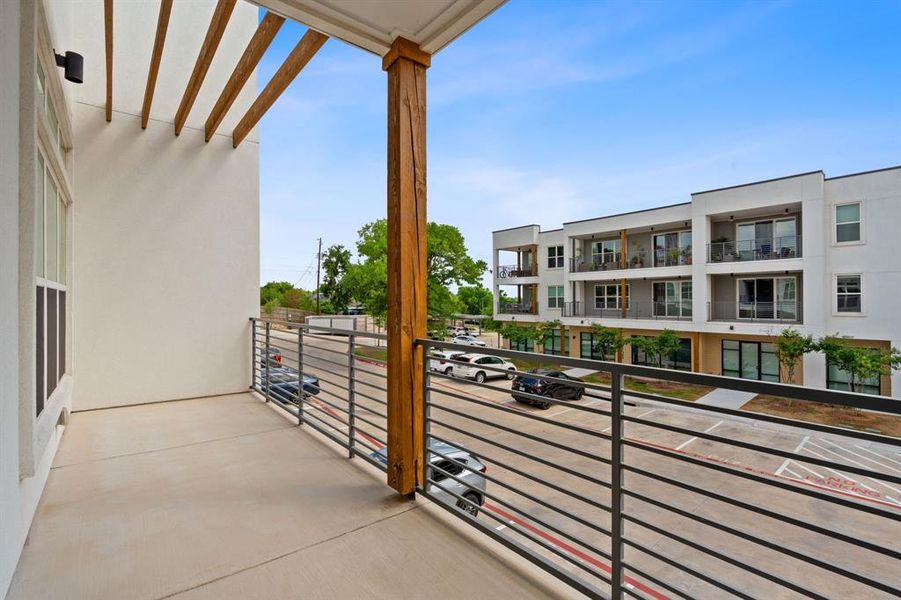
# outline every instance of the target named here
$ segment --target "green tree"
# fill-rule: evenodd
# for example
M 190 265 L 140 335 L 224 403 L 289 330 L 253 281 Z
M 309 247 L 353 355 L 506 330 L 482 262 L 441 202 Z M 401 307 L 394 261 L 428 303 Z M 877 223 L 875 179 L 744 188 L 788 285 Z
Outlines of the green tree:
M 450 292 L 449 286 L 476 285 L 487 268 L 485 261 L 472 259 L 468 254 L 463 236 L 455 226 L 429 222 L 427 229 L 427 293 L 428 313 L 432 318 L 448 317 L 459 311 L 460 306 L 455 295 Z M 363 304 L 369 314 L 378 319 L 384 320 L 387 310 L 387 221 L 382 219 L 363 226 L 359 231 L 357 251 L 361 261 L 349 269 L 346 275 L 353 296 Z
M 262 310 L 264 314 L 271 315 L 275 308 L 279 306 L 278 299 L 273 298 L 265 302 L 262 306 Z
M 505 338 L 509 340 L 512 345 L 542 342 L 547 336 L 541 328 L 537 327 L 519 325 L 511 323 L 508 323 L 501 326 L 498 331 Z
M 794 375 L 798 364 L 805 354 L 816 350 L 817 345 L 811 335 L 803 335 L 794 328 L 789 327 L 782 331 L 775 341 L 777 358 L 781 366 L 785 369 L 789 383 L 794 381 Z
M 676 353 L 681 347 L 679 336 L 674 330 L 668 329 L 664 329 L 660 334 L 650 337 L 633 337 L 629 338 L 630 344 L 643 350 L 648 357 L 658 364 L 656 365 L 662 368 L 665 360 Z
M 853 392 L 863 392 L 863 383 L 868 379 L 885 375 L 891 375 L 894 370 L 901 369 L 901 352 L 896 348 L 872 348 L 850 345 L 851 338 L 835 335 L 822 338 L 816 344 L 817 349 L 825 355 L 827 362 L 847 373 L 849 389 Z
M 493 297 L 490 290 L 477 284 L 476 286 L 462 286 L 458 288 L 457 297 L 461 305 L 461 309 L 465 314 L 480 315 L 493 315 Z
M 284 292 L 282 303 L 286 308 L 310 311 L 314 310 L 315 304 L 311 294 L 305 290 L 297 289 L 291 289 Z
M 268 282 L 260 289 L 260 300 L 261 306 L 266 304 L 273 300 L 275 300 L 279 305 L 283 305 L 285 292 L 295 289 L 292 283 L 286 282 Z
M 610 357 L 614 357 L 622 350 L 626 344 L 626 340 L 623 336 L 621 329 L 607 327 L 597 323 L 591 326 L 593 338 L 593 350 L 601 352 L 605 360 Z
M 323 279 L 318 292 L 327 297 L 333 312 L 338 313 L 345 313 L 349 303 L 354 298 L 344 278 L 352 266 L 351 259 L 351 252 L 341 245 L 333 245 L 327 249 L 323 256 L 322 265 Z

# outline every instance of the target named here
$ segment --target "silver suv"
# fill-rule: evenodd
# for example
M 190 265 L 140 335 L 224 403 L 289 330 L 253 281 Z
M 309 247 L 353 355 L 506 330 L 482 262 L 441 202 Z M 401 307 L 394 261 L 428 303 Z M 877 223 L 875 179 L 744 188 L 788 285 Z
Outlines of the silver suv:
M 459 509 L 476 517 L 480 508 L 485 502 L 486 480 L 482 473 L 486 472 L 487 467 L 468 451 L 463 448 L 432 439 L 429 444 L 430 456 L 430 465 L 446 472 L 430 469 L 429 476 L 429 492 L 439 500 L 447 504 L 453 504 Z M 369 456 L 387 467 L 387 448 L 383 447 Z M 465 498 L 477 506 L 471 505 L 457 498 L 454 494 Z M 446 473 L 452 474 L 461 481 L 448 477 Z M 441 452 L 441 456 L 433 452 Z

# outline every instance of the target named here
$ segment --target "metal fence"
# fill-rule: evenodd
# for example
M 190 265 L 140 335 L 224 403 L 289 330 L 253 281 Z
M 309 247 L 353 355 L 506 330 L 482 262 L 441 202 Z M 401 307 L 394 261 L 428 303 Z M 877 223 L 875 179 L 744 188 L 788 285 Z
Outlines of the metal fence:
M 901 402 L 888 398 L 606 362 L 491 349 L 492 356 L 515 364 L 477 363 L 436 354 L 441 351 L 472 352 L 472 347 L 429 340 L 416 340 L 425 356 L 423 430 L 426 452 L 426 481 L 416 492 L 591 598 L 860 598 L 897 597 L 901 508 L 901 442 L 899 438 L 687 401 L 651 390 L 648 382 L 732 390 L 899 417 Z M 387 434 L 386 366 L 368 350 L 385 336 L 306 326 L 289 330 L 253 319 L 253 389 L 344 449 L 349 457 L 361 457 L 384 471 Z M 585 369 L 595 374 L 584 380 L 567 379 L 569 369 Z M 544 363 L 550 370 L 526 374 L 525 364 Z
M 593 317 L 609 319 L 625 318 L 630 319 L 679 320 L 692 320 L 692 304 L 690 300 L 659 301 L 630 299 L 625 310 L 615 307 L 599 307 L 595 304 L 578 301 L 565 302 L 563 309 L 563 317 Z
M 778 236 L 746 240 L 712 242 L 708 244 L 708 263 L 724 262 L 781 259 L 801 257 L 801 235 L 793 236 Z
M 802 302 L 793 300 L 791 301 L 766 302 L 756 301 L 739 301 L 735 302 L 721 301 L 708 302 L 708 321 L 740 321 L 786 323 L 802 323 Z

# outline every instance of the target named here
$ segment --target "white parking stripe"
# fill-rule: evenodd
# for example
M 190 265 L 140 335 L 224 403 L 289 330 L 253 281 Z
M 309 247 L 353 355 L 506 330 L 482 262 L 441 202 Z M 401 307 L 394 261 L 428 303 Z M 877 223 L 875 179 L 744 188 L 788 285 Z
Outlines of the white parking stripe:
M 787 467 L 791 463 L 793 459 L 787 457 L 782 464 L 775 472 L 776 475 L 780 475 Z M 797 455 L 810 438 L 810 434 L 802 438 L 801 442 L 797 445 L 793 452 Z
M 566 408 L 557 412 L 546 415 L 549 418 L 555 417 L 559 415 L 576 409 L 572 407 Z M 595 399 L 597 400 L 590 401 L 583 404 L 580 406 L 590 406 L 607 400 L 605 399 Z
M 826 478 L 822 475 L 814 471 L 803 464 L 799 462 L 795 462 L 795 465 L 809 472 L 815 476 L 821 479 L 825 479 Z
M 651 409 L 641 414 L 636 416 L 635 418 L 641 418 L 655 411 L 657 409 Z M 612 429 L 612 425 L 600 431 L 604 433 Z
M 825 452 L 828 452 L 846 460 L 858 466 L 866 468 L 868 466 L 847 458 L 837 453 L 815 443 L 814 441 L 809 444 Z M 881 485 L 892 490 L 897 494 L 901 494 L 901 490 L 879 480 L 875 480 Z M 814 454 L 825 460 L 830 460 L 825 456 L 807 448 L 807 452 Z M 863 481 L 857 480 L 863 486 L 874 491 L 879 491 L 863 483 Z M 842 474 L 842 476 L 854 482 L 855 480 Z M 860 476 L 871 481 L 873 481 L 873 478 L 869 478 Z M 833 471 L 837 473 L 839 471 Z
M 860 486 L 875 492 L 880 493 L 878 490 L 868 485 L 858 478 L 859 479 L 854 479 L 849 475 L 828 467 L 822 467 L 827 470 L 849 481 L 859 484 Z M 829 460 L 827 457 L 807 448 L 806 451 L 815 456 L 824 460 Z M 901 504 L 896 498 L 886 495 L 882 495 L 887 499 L 899 504 Z M 896 493 L 899 491 L 886 484 L 879 482 L 884 486 L 894 490 Z
M 797 479 L 803 479 L 800 475 L 791 470 L 787 468 L 783 470 L 785 471 L 784 472 Z
M 901 465 L 901 461 L 897 461 L 889 457 L 875 452 L 865 447 L 859 445 L 855 445 L 855 447 L 861 450 L 869 453 L 879 457 L 882 459 Z
M 675 450 L 681 450 L 688 445 L 699 438 L 695 437 L 692 437 L 675 448 Z M 704 433 L 708 433 L 714 429 L 718 426 L 724 422 L 720 420 L 712 426 L 702 432 Z
M 901 473 L 901 469 L 896 468 L 855 452 L 845 447 L 839 445 L 829 440 L 820 437 L 819 441 L 829 444 L 847 453 L 858 457 L 864 460 L 874 463 L 882 467 Z M 870 467 L 867 465 L 861 465 L 864 466 Z

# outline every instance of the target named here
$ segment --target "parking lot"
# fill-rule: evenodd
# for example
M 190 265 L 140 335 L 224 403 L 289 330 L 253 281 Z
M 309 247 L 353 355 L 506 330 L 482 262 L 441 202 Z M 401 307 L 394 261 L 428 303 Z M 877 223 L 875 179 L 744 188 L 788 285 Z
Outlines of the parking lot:
M 632 398 L 625 410 L 626 415 L 646 420 L 648 424 L 626 422 L 625 437 L 635 443 L 625 448 L 625 488 L 634 493 L 625 499 L 625 536 L 652 553 L 626 546 L 627 581 L 635 592 L 646 597 L 719 597 L 790 598 L 801 596 L 855 598 L 893 596 L 818 566 L 816 562 L 897 587 L 899 569 L 896 560 L 849 542 L 861 541 L 898 551 L 901 494 L 894 485 L 850 473 L 702 438 L 705 432 L 740 441 L 893 475 L 901 474 L 901 456 L 893 446 L 770 423 Z M 487 498 L 477 519 L 531 548 L 603 590 L 609 565 L 604 553 L 609 547 L 609 530 L 610 468 L 609 416 L 584 409 L 609 410 L 606 392 L 591 389 L 580 401 L 557 404 L 546 410 L 512 401 L 508 379 L 493 380 L 483 385 L 433 374 L 431 399 L 432 435 L 467 448 L 487 464 Z M 310 401 L 328 426 L 347 431 L 339 420 L 346 395 L 346 338 L 305 335 L 304 372 L 320 376 L 323 393 Z M 356 405 L 371 424 L 357 422 L 357 439 L 364 448 L 378 449 L 384 442 L 385 368 L 379 361 L 357 358 L 354 362 L 356 374 Z M 834 531 L 839 540 L 716 499 L 718 495 Z M 296 366 L 295 334 L 274 332 L 271 343 L 283 349 L 285 365 Z M 702 466 L 724 465 L 783 485 L 782 489 Z M 842 505 L 791 491 L 796 488 L 814 490 L 848 502 Z M 792 589 L 767 580 L 766 573 L 791 581 Z M 699 432 L 701 436 L 657 428 L 656 424 Z M 696 542 L 718 554 L 714 557 L 684 542 Z M 685 461 L 660 455 L 661 448 L 679 454 Z M 867 510 L 870 506 L 889 511 L 894 519 Z M 661 482 L 660 477 L 689 486 L 690 490 Z M 750 539 L 725 530 L 720 525 L 752 535 Z M 643 477 L 639 471 L 653 472 L 658 478 Z M 680 512 L 664 510 L 655 499 Z

